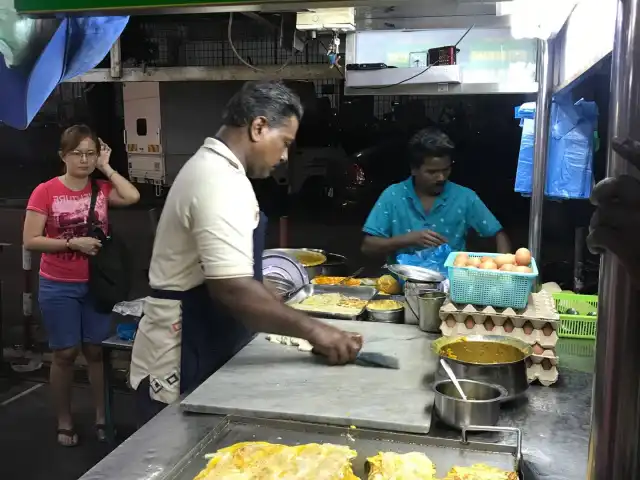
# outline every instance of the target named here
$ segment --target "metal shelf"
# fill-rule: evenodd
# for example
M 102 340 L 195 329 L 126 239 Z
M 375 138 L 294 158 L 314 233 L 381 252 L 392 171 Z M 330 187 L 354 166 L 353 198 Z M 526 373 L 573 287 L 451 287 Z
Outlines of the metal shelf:
M 395 86 L 363 88 L 345 87 L 345 95 L 462 95 L 495 94 L 538 93 L 538 84 L 535 82 L 525 82 L 523 83 L 472 83 L 446 84 L 404 84 Z
M 339 71 L 332 69 L 326 64 L 295 64 L 284 67 L 276 65 L 257 65 L 262 71 L 258 72 L 244 66 L 204 67 L 177 67 L 139 68 L 123 68 L 121 77 L 113 77 L 109 68 L 97 68 L 67 81 L 69 82 L 89 82 L 93 83 L 116 82 L 160 82 L 183 81 L 245 81 L 266 79 L 299 80 L 342 79 Z

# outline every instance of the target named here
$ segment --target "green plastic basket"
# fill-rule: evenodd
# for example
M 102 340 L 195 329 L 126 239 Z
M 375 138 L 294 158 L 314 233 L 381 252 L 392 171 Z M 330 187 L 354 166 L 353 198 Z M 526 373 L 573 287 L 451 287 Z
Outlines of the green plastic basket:
M 595 295 L 582 295 L 578 294 L 561 292 L 553 294 L 554 301 L 562 323 L 561 327 L 557 332 L 559 337 L 568 338 L 588 339 L 595 340 L 596 336 L 598 297 Z M 571 314 L 566 312 L 570 309 L 576 310 L 577 314 Z

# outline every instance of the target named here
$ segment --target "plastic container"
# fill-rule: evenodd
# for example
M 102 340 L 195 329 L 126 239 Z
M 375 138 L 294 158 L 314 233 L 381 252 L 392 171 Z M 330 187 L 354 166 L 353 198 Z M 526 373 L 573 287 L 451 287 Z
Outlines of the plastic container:
M 530 267 L 533 273 L 523 273 L 507 272 L 496 270 L 483 270 L 475 268 L 453 266 L 456 256 L 461 253 L 465 253 L 471 257 L 496 257 L 501 254 L 494 253 L 451 252 L 445 263 L 450 283 L 450 299 L 455 303 L 479 305 L 506 308 L 522 309 L 526 307 L 535 280 L 538 275 L 538 271 L 535 259 L 532 258 Z
M 594 295 L 583 295 L 567 292 L 553 293 L 553 296 L 556 308 L 561 320 L 561 328 L 558 329 L 558 336 L 562 338 L 572 338 L 596 340 L 598 296 Z M 566 313 L 572 310 L 577 313 Z

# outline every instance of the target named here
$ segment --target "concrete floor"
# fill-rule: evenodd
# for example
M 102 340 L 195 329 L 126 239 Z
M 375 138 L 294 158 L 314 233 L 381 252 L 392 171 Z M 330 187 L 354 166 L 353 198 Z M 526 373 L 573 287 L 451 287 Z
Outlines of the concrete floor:
M 110 452 L 110 448 L 96 440 L 93 428 L 93 412 L 88 385 L 76 385 L 73 390 L 73 406 L 80 443 L 77 447 L 67 448 L 59 446 L 56 441 L 56 422 L 50 399 L 50 392 L 47 384 L 27 381 L 23 381 L 0 393 L 0 449 L 2 461 L 0 461 L 0 478 L 8 480 L 76 480 L 97 463 Z M 133 395 L 118 392 L 115 396 L 114 403 L 115 418 L 120 442 L 135 430 Z

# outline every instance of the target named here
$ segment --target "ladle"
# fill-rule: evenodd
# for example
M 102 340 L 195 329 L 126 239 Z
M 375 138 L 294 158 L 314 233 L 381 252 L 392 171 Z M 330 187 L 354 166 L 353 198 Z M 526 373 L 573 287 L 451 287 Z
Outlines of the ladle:
M 461 397 L 464 401 L 468 400 L 459 383 L 454 373 L 446 361 L 442 357 L 440 360 L 441 365 L 456 388 Z

